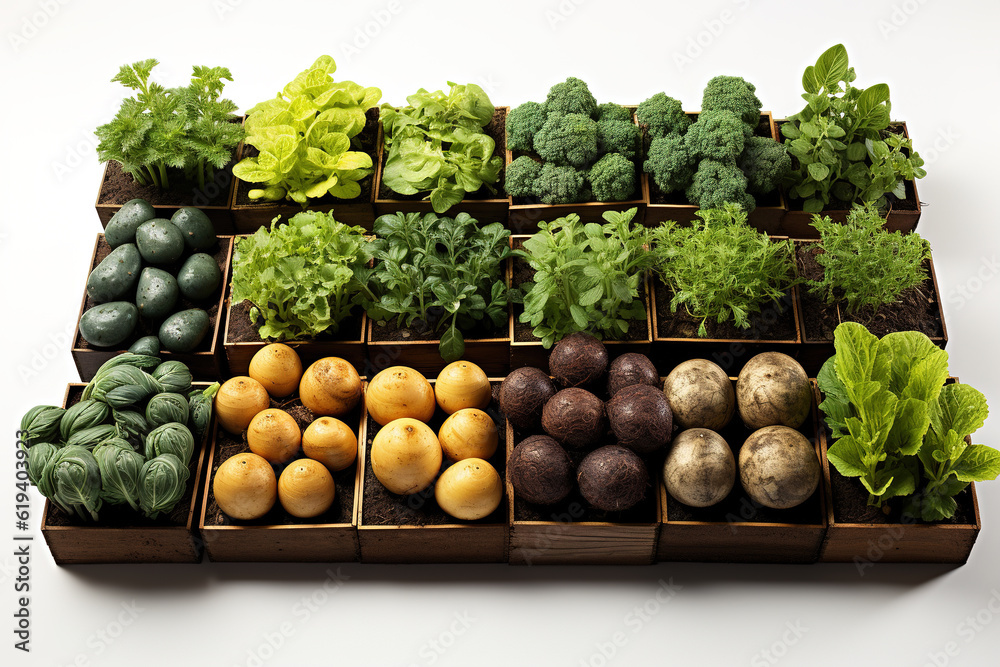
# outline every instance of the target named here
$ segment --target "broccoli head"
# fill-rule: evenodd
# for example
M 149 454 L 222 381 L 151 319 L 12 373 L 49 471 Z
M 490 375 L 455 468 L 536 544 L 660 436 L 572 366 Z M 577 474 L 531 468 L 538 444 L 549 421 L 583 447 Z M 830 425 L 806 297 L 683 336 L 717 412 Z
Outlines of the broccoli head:
M 764 195 L 776 189 L 791 168 L 791 158 L 784 144 L 767 137 L 755 137 L 748 140 L 743 153 L 736 163 L 747 179 L 748 184 L 747 191 L 754 195 Z
M 703 93 L 702 108 L 702 113 L 723 110 L 731 112 L 754 129 L 758 123 L 762 104 L 755 94 L 755 86 L 741 77 L 727 76 L 717 76 L 708 83 Z
M 506 120 L 507 146 L 510 151 L 529 151 L 533 150 L 534 135 L 539 131 L 546 120 L 546 113 L 544 105 L 530 101 L 517 106 L 508 113 Z
M 547 204 L 574 203 L 584 201 L 590 198 L 590 193 L 586 187 L 586 182 L 584 173 L 570 166 L 559 166 L 549 163 L 545 163 L 534 183 L 535 193 L 542 202 Z
M 684 112 L 680 101 L 670 97 L 661 92 L 654 95 L 637 106 L 636 116 L 640 124 L 646 127 L 647 133 L 652 140 L 670 134 L 684 134 L 692 122 Z
M 747 191 L 747 179 L 734 163 L 726 163 L 713 160 L 702 160 L 686 193 L 689 201 L 703 209 L 723 207 L 725 203 L 730 202 L 740 205 L 749 214 L 756 206 L 754 199 Z
M 635 166 L 632 161 L 618 153 L 608 153 L 594 164 L 589 173 L 589 178 L 594 198 L 598 201 L 625 201 L 631 198 L 636 189 Z
M 598 135 L 598 148 L 603 153 L 619 153 L 630 160 L 634 160 L 639 150 L 640 142 L 639 128 L 632 121 L 603 120 L 597 123 Z
M 520 156 L 511 162 L 507 167 L 505 177 L 505 187 L 507 192 L 511 197 L 522 198 L 532 197 L 536 195 L 535 188 L 535 182 L 542 170 L 542 164 L 528 156 Z
M 557 165 L 568 165 L 579 168 L 585 168 L 595 160 L 598 154 L 598 138 L 597 123 L 587 116 L 575 113 L 564 114 L 550 113 L 548 119 L 535 136 L 534 145 L 535 150 L 542 159 Z
M 699 158 L 720 161 L 733 161 L 743 153 L 747 141 L 752 135 L 751 129 L 734 114 L 728 111 L 718 110 L 709 112 L 702 112 L 699 116 L 697 122 L 693 123 L 685 136 L 689 153 Z
M 617 121 L 632 122 L 632 115 L 629 109 L 615 103 L 608 103 L 600 104 L 597 109 L 597 122 L 612 121 Z
M 684 136 L 677 134 L 669 134 L 664 137 L 656 138 L 651 142 L 643 168 L 646 173 L 650 174 L 657 186 L 662 192 L 667 193 L 686 189 L 690 184 L 695 172 L 696 162 L 687 151 Z
M 596 116 L 597 110 L 597 103 L 588 86 L 584 81 L 574 77 L 570 77 L 564 82 L 553 85 L 548 93 L 545 106 L 549 113 L 570 114 L 580 114 L 592 118 Z

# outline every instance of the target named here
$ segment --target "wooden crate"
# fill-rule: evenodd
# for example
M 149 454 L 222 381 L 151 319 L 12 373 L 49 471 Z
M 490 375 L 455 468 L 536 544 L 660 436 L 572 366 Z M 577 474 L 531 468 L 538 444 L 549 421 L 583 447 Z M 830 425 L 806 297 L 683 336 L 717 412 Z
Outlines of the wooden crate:
M 366 422 L 360 444 L 358 523 L 357 527 L 362 563 L 506 563 L 510 515 L 505 510 L 506 504 L 502 501 L 499 510 L 504 516 L 503 522 L 490 523 L 456 521 L 439 524 L 417 524 L 389 525 L 366 523 L 364 517 L 364 505 L 371 492 L 365 492 L 365 472 L 370 466 L 370 441 L 380 427 L 373 422 Z M 504 461 L 505 444 L 502 437 L 491 462 Z M 422 495 L 423 502 L 433 503 L 433 486 Z M 499 384 L 503 378 L 493 378 L 489 379 L 493 385 L 494 403 Z M 443 415 L 439 407 L 430 426 L 437 432 L 435 426 Z M 505 465 L 496 465 L 499 475 L 504 476 Z M 419 503 L 418 493 L 412 496 Z M 375 430 L 368 430 L 371 424 Z
M 185 500 L 181 501 L 187 505 L 186 521 L 182 524 L 173 524 L 164 519 L 153 521 L 145 519 L 137 512 L 134 525 L 123 525 L 103 519 L 93 524 L 68 524 L 54 525 L 53 518 L 55 513 L 62 513 L 49 500 L 45 502 L 40 530 L 57 565 L 109 563 L 197 563 L 201 561 L 202 544 L 197 535 L 196 520 L 207 448 L 207 437 L 192 458 L 193 472 L 188 481 Z M 77 402 L 85 386 L 81 383 L 72 383 L 67 386 L 62 405 L 64 409 Z M 208 383 L 193 383 L 196 388 L 207 388 Z M 214 428 L 214 419 L 209 431 Z
M 433 208 L 429 200 L 419 199 L 400 199 L 380 198 L 380 193 L 384 164 L 387 154 L 384 149 L 383 126 L 379 123 L 377 166 L 374 191 L 374 214 L 376 218 L 382 215 L 388 214 L 416 212 L 421 213 L 433 212 Z M 464 211 L 480 222 L 503 222 L 507 220 L 509 203 L 501 184 L 493 185 L 498 191 L 488 199 L 465 199 L 452 207 L 442 215 L 452 217 Z M 494 137 L 496 145 L 494 154 L 503 158 L 506 151 L 506 137 L 504 132 Z M 509 107 L 499 105 L 495 110 L 494 119 L 506 117 Z
M 773 510 L 759 506 L 742 490 L 738 475 L 732 494 L 718 505 L 711 508 L 686 508 L 668 494 L 662 482 L 657 485 L 660 499 L 660 527 L 657 550 L 657 561 L 742 562 L 769 563 L 811 563 L 817 560 L 826 530 L 826 510 L 823 477 L 814 495 L 799 507 L 785 510 Z M 728 428 L 722 430 L 737 459 L 741 441 L 735 439 L 748 437 L 752 431 L 742 426 L 738 412 Z M 809 418 L 800 429 L 813 442 L 818 460 L 821 455 L 820 441 L 817 432 L 818 419 L 816 403 L 814 399 Z M 671 509 L 688 517 L 670 520 Z M 731 377 L 734 389 L 737 378 Z
M 164 361 L 177 360 L 187 365 L 195 379 L 217 380 L 223 376 L 223 354 L 222 341 L 225 299 L 233 250 L 233 236 L 219 236 L 218 241 L 220 250 L 216 251 L 216 257 L 222 276 L 216 299 L 207 303 L 218 304 L 215 317 L 210 321 L 210 330 L 206 337 L 209 342 L 209 349 L 187 353 L 175 353 L 161 350 L 158 356 Z M 71 353 L 81 379 L 86 382 L 92 379 L 100 366 L 129 347 L 140 337 L 134 334 L 118 348 L 81 347 L 82 337 L 79 330 L 79 322 L 87 308 L 88 296 L 84 288 L 81 300 L 81 305 L 73 338 Z M 105 235 L 97 234 L 88 275 L 98 264 L 97 258 L 99 245 Z
M 256 522 L 234 521 L 221 525 L 207 523 L 207 514 L 214 498 L 212 485 L 217 467 L 221 465 L 217 427 L 213 432 L 206 470 L 202 506 L 198 526 L 209 560 L 220 562 L 352 562 L 358 561 L 359 553 L 357 531 L 359 475 L 362 468 L 357 461 L 348 473 L 354 478 L 350 520 L 332 523 L 322 523 L 303 519 L 301 523 L 279 523 L 270 521 L 281 508 L 276 500 L 276 509 L 263 519 Z M 358 406 L 344 419 L 345 423 L 356 425 L 360 445 L 365 414 L 364 395 Z

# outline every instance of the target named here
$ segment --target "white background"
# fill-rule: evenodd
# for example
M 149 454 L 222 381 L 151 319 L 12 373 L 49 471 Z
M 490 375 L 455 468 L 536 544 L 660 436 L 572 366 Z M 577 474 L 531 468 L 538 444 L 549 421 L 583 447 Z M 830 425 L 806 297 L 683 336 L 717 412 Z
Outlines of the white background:
M 862 86 L 884 81 L 891 86 L 894 119 L 906 120 L 929 173 L 918 187 L 926 206 L 919 231 L 932 242 L 949 325 L 951 370 L 1000 405 L 995 339 L 998 301 L 997 130 L 1000 7 L 993 3 L 901 0 L 824 3 L 717 0 L 678 3 L 581 0 L 314 3 L 265 0 L 142 3 L 71 0 L 4 0 L 0 14 L 2 207 L 0 211 L 0 317 L 3 429 L 12 436 L 21 413 L 34 404 L 60 402 L 66 383 L 77 379 L 68 348 L 94 235 L 100 228 L 93 206 L 100 174 L 92 131 L 116 111 L 124 90 L 109 81 L 121 64 L 155 56 L 162 62 L 154 76 L 170 85 L 186 84 L 191 64 L 227 65 L 237 79 L 225 91 L 243 110 L 272 95 L 323 52 L 335 56 L 341 78 L 381 87 L 385 101 L 400 103 L 413 90 L 472 80 L 485 86 L 496 105 L 543 99 L 549 86 L 573 74 L 588 81 L 598 100 L 634 104 L 661 90 L 697 110 L 704 84 L 717 73 L 743 75 L 755 84 L 765 107 L 780 117 L 799 111 L 801 71 L 832 43 L 845 42 Z M 54 566 L 37 529 L 43 501 L 34 493 L 32 528 L 38 539 L 31 572 L 32 653 L 13 650 L 13 472 L 9 463 L 0 476 L 0 633 L 4 665 L 132 664 L 307 665 L 681 664 L 686 665 L 994 665 L 1000 648 L 1000 585 L 1000 482 L 979 485 L 984 528 L 968 564 L 960 568 L 879 564 L 860 575 L 852 565 L 758 566 L 675 564 L 628 568 L 512 568 L 504 566 L 342 566 L 348 580 L 310 613 L 302 605 L 329 576 L 323 565 Z M 1000 418 L 994 416 L 975 441 L 1000 446 Z M 654 602 L 661 581 L 682 587 L 667 605 Z M 600 650 L 619 631 L 626 640 L 608 660 Z M 633 610 L 646 604 L 653 613 L 641 620 Z M 776 663 L 759 653 L 766 648 L 782 658 Z M 123 604 L 141 609 L 132 621 Z

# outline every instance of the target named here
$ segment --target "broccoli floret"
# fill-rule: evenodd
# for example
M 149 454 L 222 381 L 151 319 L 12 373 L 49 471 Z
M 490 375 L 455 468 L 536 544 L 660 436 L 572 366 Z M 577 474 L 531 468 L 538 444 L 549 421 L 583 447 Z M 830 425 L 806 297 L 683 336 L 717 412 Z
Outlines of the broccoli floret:
M 588 86 L 584 81 L 574 77 L 570 77 L 565 82 L 556 84 L 549 91 L 546 102 L 547 113 L 574 114 L 581 114 L 591 118 L 595 118 L 597 111 L 597 103 Z
M 637 106 L 636 116 L 640 124 L 644 126 L 650 138 L 654 139 L 675 133 L 684 135 L 692 121 L 684 112 L 680 101 L 670 97 L 661 92 L 654 95 Z
M 558 166 L 547 162 L 542 168 L 534 184 L 535 193 L 542 202 L 547 204 L 570 203 L 575 203 L 587 200 L 590 194 L 586 188 L 586 182 L 584 174 L 571 166 Z
M 537 153 L 544 161 L 559 165 L 568 165 L 584 169 L 595 160 L 598 154 L 598 140 L 597 123 L 585 115 L 573 113 L 567 114 L 550 114 L 548 119 L 535 136 L 534 146 Z
M 597 109 L 597 122 L 612 121 L 617 121 L 632 122 L 632 115 L 629 109 L 615 103 L 608 103 L 600 104 Z
M 747 191 L 754 195 L 764 195 L 775 190 L 791 168 L 791 158 L 784 144 L 767 137 L 758 137 L 754 136 L 748 140 L 743 153 L 737 162 L 738 166 L 744 174 L 748 181 Z
M 738 204 L 749 213 L 756 207 L 754 199 L 747 191 L 747 179 L 734 163 L 725 163 L 712 160 L 702 160 L 686 193 L 689 201 L 703 209 L 708 208 L 721 208 L 727 201 Z
M 544 105 L 530 101 L 517 106 L 509 112 L 506 120 L 507 148 L 513 151 L 531 151 L 533 147 L 534 136 L 539 131 L 546 121 L 546 111 Z
M 619 153 L 630 160 L 634 160 L 638 152 L 640 144 L 639 128 L 630 121 L 607 120 L 597 122 L 598 134 L 598 148 L 603 153 Z
M 524 198 L 535 196 L 535 182 L 542 170 L 542 164 L 528 156 L 520 156 L 511 162 L 506 169 L 505 180 L 505 187 L 508 194 L 513 197 Z
M 677 134 L 670 134 L 664 137 L 656 138 L 651 142 L 643 168 L 645 172 L 651 175 L 655 183 L 663 193 L 667 193 L 686 189 L 690 184 L 695 172 L 696 164 L 694 160 L 687 151 L 684 136 Z
M 755 94 L 755 86 L 741 77 L 727 76 L 717 76 L 708 83 L 703 93 L 702 108 L 702 113 L 723 110 L 731 112 L 754 129 L 758 123 L 762 104 Z
M 751 129 L 734 114 L 728 111 L 702 112 L 699 116 L 697 122 L 693 123 L 685 136 L 689 153 L 699 158 L 721 161 L 733 161 L 741 155 L 748 139 L 752 136 Z
M 625 201 L 631 198 L 636 188 L 635 165 L 630 160 L 618 153 L 609 153 L 595 163 L 589 173 L 589 179 L 592 189 L 594 198 L 598 201 Z

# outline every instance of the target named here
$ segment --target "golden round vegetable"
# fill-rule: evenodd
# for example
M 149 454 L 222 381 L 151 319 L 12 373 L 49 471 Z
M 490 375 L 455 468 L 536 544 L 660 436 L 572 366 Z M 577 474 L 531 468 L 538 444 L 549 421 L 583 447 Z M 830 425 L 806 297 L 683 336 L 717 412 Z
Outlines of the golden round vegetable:
M 278 483 L 278 498 L 283 508 L 291 515 L 300 518 L 311 518 L 321 515 L 331 507 L 335 496 L 335 484 L 331 474 L 322 463 L 308 458 L 304 458 L 295 461 L 288 465 L 281 474 Z
M 361 380 L 355 368 L 346 360 L 336 357 L 326 357 L 310 365 L 303 375 L 299 387 L 300 398 L 303 404 L 316 415 L 333 416 L 337 417 L 345 415 L 357 405 L 360 400 L 362 389 Z
M 499 507 L 503 493 L 503 486 L 499 475 L 490 463 L 478 458 L 469 458 L 458 462 L 446 469 L 441 475 L 435 487 L 435 498 L 441 509 L 451 516 L 463 520 L 477 520 L 490 515 Z
M 275 409 L 266 409 L 254 416 L 247 429 L 247 441 L 251 451 L 272 463 L 282 463 L 291 459 L 299 450 L 301 443 L 301 431 L 295 420 L 285 410 Z
M 470 458 L 488 459 L 496 452 L 498 441 L 497 426 L 491 417 L 484 411 L 474 408 L 465 408 L 457 411 L 447 418 L 440 428 L 438 437 L 445 456 L 452 462 Z
M 305 455 L 324 464 L 330 471 L 339 471 L 345 469 L 355 462 L 358 452 L 358 444 L 357 437 L 348 425 L 338 419 L 330 417 L 320 417 L 314 421 L 307 427 L 302 436 L 302 448 Z
M 219 389 L 215 398 L 215 411 L 220 425 L 225 430 L 235 435 L 241 434 L 248 426 L 255 415 L 259 412 L 269 407 L 270 399 L 266 390 L 258 381 L 246 376 L 238 376 L 226 381 Z
M 422 374 L 412 368 L 401 366 L 394 366 L 382 370 L 370 381 L 366 393 L 366 404 L 369 414 L 376 423 L 384 426 L 392 421 L 403 418 L 410 418 L 425 422 L 432 418 L 435 408 L 435 399 L 434 392 L 430 384 Z
M 234 455 L 221 464 L 216 472 L 213 484 L 213 492 L 220 509 L 229 517 L 240 520 L 251 520 L 260 518 L 269 512 L 275 503 L 277 492 L 277 483 L 273 469 L 267 461 L 256 454 L 246 452 Z
M 492 390 L 486 374 L 480 367 L 469 361 L 460 360 L 448 364 L 438 376 L 434 387 L 434 391 L 437 403 L 446 414 L 452 414 L 463 408 L 476 408 L 483 410 L 488 406 L 492 399 Z
M 441 446 L 434 432 L 423 422 L 410 418 L 402 418 L 390 422 L 379 430 L 372 441 L 371 462 L 373 471 L 378 480 L 391 492 L 402 495 L 415 493 L 424 490 L 432 484 L 440 469 L 443 458 Z
M 280 343 L 273 343 L 265 346 L 256 353 L 251 360 L 249 368 L 249 376 L 261 383 L 270 395 L 277 398 L 285 397 L 291 394 L 299 384 L 303 371 L 301 360 L 295 350 L 288 346 Z

